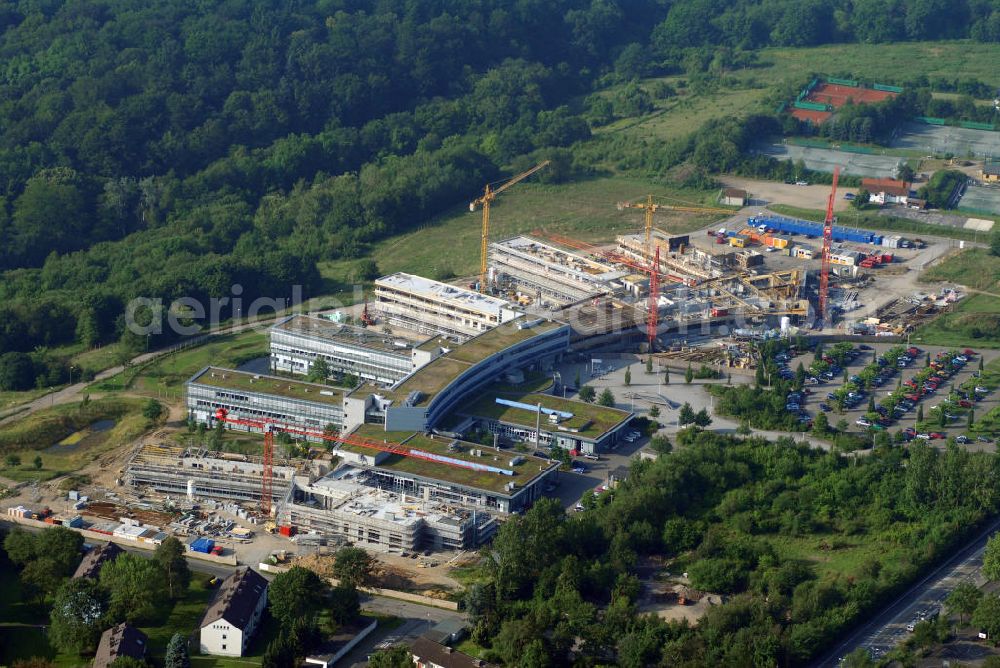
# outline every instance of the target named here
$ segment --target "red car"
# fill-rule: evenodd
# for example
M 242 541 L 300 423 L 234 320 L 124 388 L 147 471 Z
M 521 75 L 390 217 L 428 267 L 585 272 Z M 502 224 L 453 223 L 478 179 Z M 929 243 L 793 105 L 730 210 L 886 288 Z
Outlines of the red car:
M 959 402 L 959 406 L 965 408 L 970 408 L 973 406 L 972 402 L 971 402 L 967 400 L 960 400 Z
M 974 351 L 970 349 L 964 349 L 963 354 L 966 356 L 970 357 L 976 355 L 975 351 Z
M 944 439 L 946 438 L 945 434 L 938 432 L 930 432 L 929 436 L 931 440 L 939 440 Z

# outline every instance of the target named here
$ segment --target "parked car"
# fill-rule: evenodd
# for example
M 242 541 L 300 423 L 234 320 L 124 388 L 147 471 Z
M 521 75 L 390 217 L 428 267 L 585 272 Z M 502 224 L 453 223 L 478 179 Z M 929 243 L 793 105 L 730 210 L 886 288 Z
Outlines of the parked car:
M 932 440 L 941 440 L 946 438 L 946 435 L 940 432 L 931 432 L 928 437 Z
M 969 438 L 964 435 L 960 435 L 955 438 L 956 443 L 963 444 L 967 444 L 971 442 Z
M 870 346 L 866 344 L 861 344 L 858 346 L 858 350 L 869 351 L 873 350 L 872 346 Z
M 863 417 L 856 420 L 856 425 L 864 427 L 869 427 L 873 424 L 866 418 Z
M 976 438 L 977 443 L 978 442 L 987 443 L 992 443 L 993 439 L 984 435 L 981 435 Z
M 829 405 L 825 403 L 821 403 L 819 406 L 820 410 L 824 412 L 829 412 L 832 410 L 830 406 Z

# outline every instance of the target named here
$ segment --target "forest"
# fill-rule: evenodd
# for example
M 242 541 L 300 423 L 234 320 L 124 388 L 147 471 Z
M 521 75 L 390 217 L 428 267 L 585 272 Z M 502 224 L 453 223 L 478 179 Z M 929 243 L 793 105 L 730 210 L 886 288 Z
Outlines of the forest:
M 851 626 L 885 603 L 998 509 L 1000 495 L 991 481 L 1000 470 L 996 455 L 959 450 L 953 445 L 943 452 L 926 445 L 878 447 L 870 457 L 851 459 L 781 440 L 721 435 L 692 427 L 680 432 L 673 454 L 633 464 L 628 481 L 594 499 L 587 510 L 568 518 L 557 501 L 542 500 L 523 516 L 505 523 L 485 556 L 482 579 L 469 588 L 466 602 L 474 628 L 472 636 L 490 659 L 521 666 L 593 665 L 612 662 L 622 666 L 745 666 L 806 665 Z M 725 604 L 712 606 L 696 627 L 641 613 L 639 601 L 644 582 L 662 570 L 687 573 L 694 589 L 727 595 Z
M 568 0 L 557 4 L 533 0 L 415 0 L 282 2 L 274 0 L 183 3 L 172 0 L 5 0 L 0 7 L 0 214 L 0 351 L 32 355 L 30 374 L 22 355 L 15 375 L 52 384 L 67 376 L 67 364 L 38 352 L 68 344 L 101 345 L 124 338 L 131 348 L 167 343 L 169 329 L 140 343 L 124 329 L 123 309 L 130 299 L 225 296 L 239 283 L 245 302 L 259 296 L 288 299 L 295 284 L 309 297 L 324 289 L 316 262 L 365 256 L 372 242 L 415 227 L 430 217 L 477 194 L 486 182 L 543 156 L 554 162 L 539 178 L 554 182 L 590 173 L 596 157 L 610 157 L 616 169 L 660 175 L 680 165 L 684 184 L 712 185 L 708 173 L 721 170 L 775 175 L 789 168 L 741 155 L 759 131 L 790 131 L 772 116 L 716 121 L 694 136 L 616 145 L 590 139 L 593 125 L 650 111 L 650 95 L 670 96 L 669 87 L 643 88 L 637 78 L 711 68 L 712 58 L 753 65 L 754 50 L 765 46 L 951 38 L 1000 41 L 1000 4 L 979 0 L 964 2 L 865 0 L 831 2 L 684 0 Z M 628 84 L 610 105 L 591 93 L 616 84 Z

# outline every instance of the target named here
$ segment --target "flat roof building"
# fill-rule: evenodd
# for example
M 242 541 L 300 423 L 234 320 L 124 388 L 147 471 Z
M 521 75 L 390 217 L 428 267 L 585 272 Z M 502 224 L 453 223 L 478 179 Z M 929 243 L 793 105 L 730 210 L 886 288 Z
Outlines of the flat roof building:
M 192 500 L 197 497 L 217 498 L 245 502 L 259 502 L 261 497 L 263 465 L 259 458 L 233 454 L 211 454 L 200 451 L 161 445 L 148 445 L 139 449 L 127 465 L 124 480 L 126 484 L 135 487 L 149 487 L 159 492 Z M 272 469 L 272 503 L 279 503 L 288 496 L 293 476 L 298 472 L 295 467 L 276 462 Z
M 548 447 L 557 446 L 584 454 L 595 454 L 609 449 L 618 442 L 634 414 L 628 411 L 543 394 L 531 393 L 517 395 L 486 392 L 458 408 L 457 412 L 475 420 L 492 433 L 515 442 L 536 443 Z
M 371 441 L 401 444 L 422 454 L 428 454 L 429 458 L 388 455 L 370 460 L 371 475 L 366 481 L 380 488 L 424 499 L 468 507 L 479 507 L 504 513 L 524 511 L 543 495 L 558 474 L 559 462 L 526 454 L 484 446 L 441 435 L 418 433 L 382 431 L 379 425 L 366 425 L 354 433 Z M 443 460 L 458 465 L 451 465 L 433 459 Z
M 522 317 L 487 331 L 461 345 L 442 349 L 442 354 L 389 389 L 362 386 L 349 393 L 344 399 L 344 429 L 349 432 L 366 423 L 382 423 L 387 431 L 423 432 L 435 427 L 446 415 L 469 396 L 513 371 L 535 366 L 541 368 L 554 362 L 568 349 L 570 330 L 568 325 L 541 318 L 531 319 Z M 448 341 L 432 340 L 425 345 L 443 347 Z
M 291 499 L 283 508 L 283 520 L 293 525 L 329 536 L 341 536 L 356 545 L 365 545 L 384 550 L 413 551 L 420 549 L 474 549 L 491 538 L 497 529 L 496 520 L 489 512 L 458 508 L 439 502 L 382 490 L 372 485 L 370 470 L 343 466 L 326 476 L 311 482 L 306 478 L 297 478 Z
M 249 373 L 216 367 L 205 367 L 186 382 L 186 398 L 189 417 L 198 422 L 212 425 L 217 408 L 223 408 L 232 418 L 263 419 L 322 431 L 330 424 L 339 429 L 343 424 L 343 392 L 338 388 L 273 376 Z M 251 431 L 250 427 L 226 423 L 226 427 Z
M 503 292 L 516 291 L 524 299 L 534 301 L 548 301 L 563 305 L 575 303 L 601 295 L 612 293 L 615 288 L 610 284 L 626 273 L 610 265 L 550 245 L 526 236 L 517 236 L 491 244 L 490 262 L 495 274 L 495 280 Z
M 521 314 L 504 300 L 452 285 L 406 273 L 396 273 L 376 280 L 374 293 L 376 301 L 372 305 L 372 310 L 388 324 L 427 334 L 443 334 L 461 341 L 516 318 Z
M 406 340 L 365 328 L 331 322 L 324 318 L 296 314 L 280 321 L 270 329 L 270 362 L 272 370 L 290 373 L 307 374 L 317 359 L 322 358 L 333 375 L 352 375 L 361 379 L 388 385 L 397 382 L 434 358 L 434 352 Z

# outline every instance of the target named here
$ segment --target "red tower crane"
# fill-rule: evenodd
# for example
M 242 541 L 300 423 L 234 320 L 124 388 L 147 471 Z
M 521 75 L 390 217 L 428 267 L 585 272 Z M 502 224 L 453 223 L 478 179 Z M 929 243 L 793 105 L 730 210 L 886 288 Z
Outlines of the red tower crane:
M 249 419 L 230 416 L 226 409 L 218 408 L 213 416 L 222 422 L 261 430 L 264 434 L 263 471 L 261 490 L 261 511 L 266 517 L 272 514 L 273 448 L 275 430 L 294 435 L 315 438 L 340 444 L 344 444 L 437 463 L 459 468 L 475 470 L 497 470 L 490 466 L 455 458 L 438 456 L 420 451 L 398 443 L 384 443 L 353 435 L 335 435 L 324 432 L 307 429 L 269 419 Z
M 649 272 L 650 277 L 648 310 L 647 317 L 647 329 L 648 349 L 651 354 L 654 350 L 654 345 L 657 332 L 658 322 L 659 286 L 660 248 L 657 244 L 655 251 L 654 261 Z
M 656 245 L 652 265 L 644 265 L 612 250 L 604 250 L 581 241 L 560 235 L 537 230 L 532 233 L 540 237 L 545 237 L 557 243 L 588 252 L 594 256 L 613 263 L 624 265 L 650 276 L 647 322 L 647 338 L 650 352 L 652 353 L 658 326 L 658 307 L 661 278 L 691 286 L 690 281 L 675 275 L 664 273 L 660 267 L 660 246 Z
M 833 211 L 839 174 L 839 167 L 835 167 L 833 174 L 832 186 L 828 201 L 824 223 L 823 234 L 822 259 L 818 300 L 818 316 L 821 327 L 826 324 L 829 314 L 828 294 L 833 224 Z

